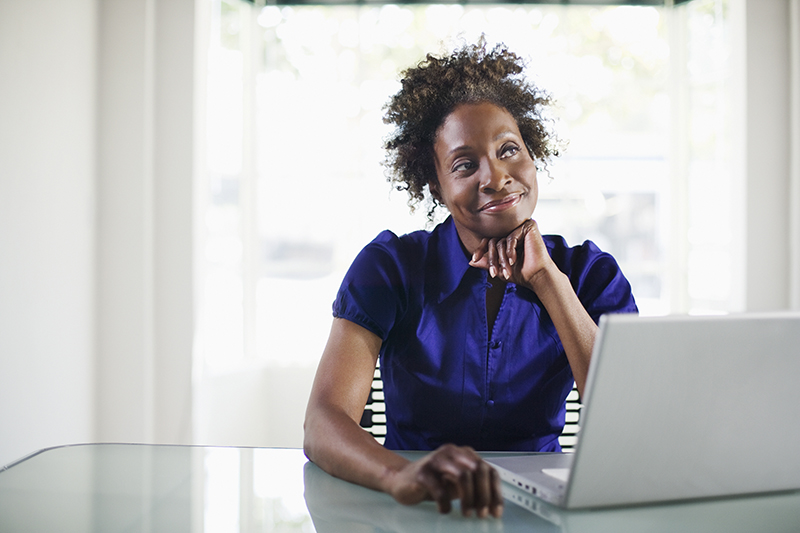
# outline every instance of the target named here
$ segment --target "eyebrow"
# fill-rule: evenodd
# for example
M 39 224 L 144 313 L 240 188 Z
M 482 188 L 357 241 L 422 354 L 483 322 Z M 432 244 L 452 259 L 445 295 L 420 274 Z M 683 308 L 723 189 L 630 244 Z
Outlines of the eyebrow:
M 447 154 L 448 159 L 451 156 L 455 153 L 462 151 L 470 150 L 472 148 L 471 147 L 467 145 L 463 145 L 450 150 Z
M 511 130 L 504 130 L 496 135 L 493 139 L 493 140 L 497 140 L 502 137 L 505 136 L 509 135 L 513 136 L 517 135 Z

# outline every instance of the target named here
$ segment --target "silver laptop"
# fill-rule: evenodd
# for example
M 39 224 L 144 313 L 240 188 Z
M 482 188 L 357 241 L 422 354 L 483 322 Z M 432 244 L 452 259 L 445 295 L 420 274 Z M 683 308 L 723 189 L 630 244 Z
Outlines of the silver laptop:
M 641 317 L 634 315 L 608 315 L 601 318 L 583 401 L 580 436 L 574 454 L 549 454 L 490 458 L 503 480 L 557 506 L 567 508 L 603 507 L 800 489 L 800 312 L 698 317 L 683 316 Z

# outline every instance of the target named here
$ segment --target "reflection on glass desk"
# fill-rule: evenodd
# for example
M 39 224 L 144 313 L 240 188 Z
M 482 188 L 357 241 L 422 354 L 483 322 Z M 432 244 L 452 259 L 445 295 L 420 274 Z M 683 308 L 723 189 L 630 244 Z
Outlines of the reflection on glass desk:
M 591 511 L 562 511 L 506 486 L 507 505 L 502 519 L 479 520 L 463 518 L 456 507 L 451 515 L 439 515 L 431 502 L 411 507 L 401 506 L 385 495 L 333 478 L 305 459 L 302 450 L 284 449 L 98 444 L 59 447 L 43 450 L 0 470 L 0 532 L 190 532 L 194 533 L 329 532 L 351 533 L 368 532 L 623 532 L 627 531 L 670 532 L 800 532 L 800 491 L 745 498 Z

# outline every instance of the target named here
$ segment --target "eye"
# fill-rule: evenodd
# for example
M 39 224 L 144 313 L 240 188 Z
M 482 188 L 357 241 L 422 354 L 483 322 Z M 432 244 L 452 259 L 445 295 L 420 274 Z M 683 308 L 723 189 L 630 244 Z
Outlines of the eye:
M 512 157 L 518 153 L 520 149 L 516 143 L 509 143 L 502 146 L 500 157 L 503 158 Z
M 470 160 L 458 160 L 453 166 L 451 171 L 454 173 L 464 173 L 469 171 L 475 168 L 476 166 L 474 162 Z

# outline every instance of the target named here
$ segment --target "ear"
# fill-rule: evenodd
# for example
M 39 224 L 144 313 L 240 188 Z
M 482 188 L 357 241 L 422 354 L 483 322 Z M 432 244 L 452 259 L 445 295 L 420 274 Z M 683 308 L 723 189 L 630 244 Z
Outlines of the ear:
M 435 200 L 441 204 L 443 204 L 442 198 L 440 192 L 438 181 L 430 180 L 428 184 L 429 191 Z

